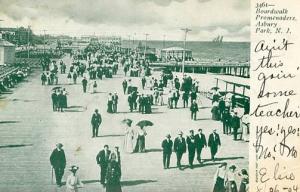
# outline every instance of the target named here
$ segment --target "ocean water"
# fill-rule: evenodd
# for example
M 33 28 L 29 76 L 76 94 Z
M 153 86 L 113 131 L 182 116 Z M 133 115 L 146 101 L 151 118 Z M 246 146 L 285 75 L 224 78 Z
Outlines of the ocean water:
M 220 59 L 226 61 L 230 61 L 243 62 L 250 61 L 250 42 L 224 42 L 220 44 L 212 42 L 198 42 L 195 41 L 186 43 L 186 48 L 192 50 L 193 54 L 193 57 L 202 60 L 216 60 Z M 171 47 L 183 47 L 183 41 L 147 41 L 147 46 L 158 49 L 166 48 Z M 129 41 L 123 41 L 121 46 L 128 47 L 136 47 L 139 42 L 144 46 L 145 41 L 133 41 Z

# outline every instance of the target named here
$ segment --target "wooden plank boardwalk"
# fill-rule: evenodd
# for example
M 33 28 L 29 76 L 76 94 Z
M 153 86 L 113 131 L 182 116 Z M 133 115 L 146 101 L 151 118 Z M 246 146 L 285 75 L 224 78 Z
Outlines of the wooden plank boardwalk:
M 32 192 L 65 191 L 65 186 L 58 188 L 51 183 L 51 168 L 49 162 L 49 155 L 57 142 L 63 143 L 67 159 L 67 167 L 76 163 L 80 168 L 78 173 L 85 184 L 84 192 L 105 191 L 98 182 L 99 176 L 99 168 L 96 163 L 95 158 L 99 150 L 103 148 L 103 144 L 108 144 L 111 148 L 117 145 L 122 146 L 124 130 L 120 122 L 123 118 L 132 118 L 135 123 L 143 118 L 153 121 L 155 126 L 147 128 L 146 148 L 149 152 L 141 154 L 125 154 L 121 146 L 122 167 L 122 190 L 130 192 L 152 192 L 156 191 L 201 192 L 211 191 L 214 174 L 219 163 L 223 162 L 234 163 L 240 168 L 248 168 L 248 143 L 240 141 L 233 142 L 232 137 L 221 134 L 221 123 L 210 120 L 210 102 L 202 97 L 202 104 L 197 121 L 191 121 L 189 110 L 181 108 L 171 110 L 164 106 L 154 106 L 153 114 L 145 115 L 128 112 L 127 99 L 122 93 L 122 86 L 123 76 L 121 69 L 118 75 L 111 79 L 98 80 L 99 93 L 93 94 L 87 93 L 83 95 L 81 85 L 67 85 L 66 75 L 60 75 L 59 80 L 69 93 L 68 100 L 69 109 L 65 113 L 52 112 L 50 95 L 52 86 L 42 86 L 40 82 L 40 72 L 31 75 L 27 82 L 19 84 L 13 93 L 0 100 L 0 165 L 1 169 L 0 180 L 0 191 L 15 192 L 24 191 Z M 207 136 L 215 127 L 220 134 L 222 145 L 218 154 L 219 160 L 215 162 L 207 161 L 202 167 L 196 166 L 194 170 L 188 169 L 181 171 L 175 168 L 176 160 L 175 153 L 171 158 L 171 169 L 165 171 L 162 166 L 161 142 L 166 134 L 171 133 L 173 140 L 180 129 L 186 134 L 188 130 L 202 128 Z M 100 137 L 92 139 L 91 135 L 90 118 L 95 108 L 99 109 L 104 119 L 100 129 Z M 108 92 L 119 92 L 119 114 L 109 114 L 105 111 Z M 203 155 L 205 159 L 209 158 L 209 149 L 204 149 Z M 186 153 L 183 158 L 183 164 L 188 165 Z M 64 182 L 70 171 L 65 170 Z M 70 58 L 64 58 L 66 63 L 70 63 Z M 140 81 L 133 77 L 133 81 Z M 180 101 L 179 107 L 183 106 Z

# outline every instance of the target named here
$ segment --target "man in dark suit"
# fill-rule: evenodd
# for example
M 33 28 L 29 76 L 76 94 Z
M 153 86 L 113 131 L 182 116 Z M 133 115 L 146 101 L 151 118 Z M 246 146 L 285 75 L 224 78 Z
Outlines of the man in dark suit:
M 225 109 L 222 115 L 223 130 L 223 134 L 227 134 L 231 133 L 231 126 L 230 124 L 231 120 L 231 116 L 228 108 L 225 108 Z
M 56 92 L 57 91 L 53 91 L 53 93 L 51 95 L 53 110 L 53 111 L 57 111 L 58 105 L 57 107 L 58 101 L 58 96 Z
M 240 119 L 237 115 L 237 112 L 235 112 L 231 119 L 231 126 L 233 130 L 233 139 L 236 140 L 237 140 L 237 134 L 238 130 L 240 127 Z
M 98 137 L 98 133 L 99 127 L 102 122 L 102 120 L 101 116 L 98 112 L 98 109 L 96 109 L 94 114 L 92 116 L 91 122 L 92 126 L 92 130 L 93 136 L 91 137 Z
M 122 83 L 123 91 L 125 95 L 126 93 L 128 83 L 127 82 L 125 78 L 124 81 Z
M 82 81 L 83 91 L 85 94 L 86 92 L 88 82 L 85 76 Z
M 105 180 L 107 168 L 109 162 L 109 158 L 111 151 L 109 149 L 108 145 L 104 145 L 104 149 L 99 152 L 96 157 L 96 161 L 98 165 L 99 165 L 101 169 L 100 176 L 100 182 L 103 186 L 105 184 Z
M 211 158 L 214 162 L 215 159 L 215 156 L 218 150 L 218 146 L 222 146 L 221 145 L 219 134 L 217 134 L 215 129 L 214 128 L 213 133 L 212 132 L 209 136 L 208 142 L 208 146 L 210 147 L 211 154 Z
M 130 112 L 132 112 L 134 107 L 134 98 L 132 92 L 128 97 L 128 105 L 129 103 Z
M 200 164 L 202 163 L 201 156 L 202 149 L 207 146 L 207 143 L 205 135 L 202 133 L 202 129 L 198 129 L 198 134 L 195 135 L 196 150 L 197 152 L 197 159 Z
M 50 157 L 50 162 L 55 172 L 56 182 L 56 183 L 59 187 L 63 184 L 61 182 L 64 172 L 64 171 L 66 164 L 66 160 L 64 150 L 62 149 L 63 145 L 60 143 L 59 142 L 56 146 L 56 149 L 54 149 Z
M 170 162 L 170 158 L 172 153 L 173 141 L 172 142 L 171 137 L 169 133 L 166 137 L 166 139 L 164 139 L 162 143 L 163 153 L 163 163 L 164 169 L 169 169 Z
M 194 130 L 190 130 L 190 134 L 187 138 L 186 140 L 188 147 L 188 157 L 190 168 L 193 169 L 193 163 L 195 155 L 196 145 L 194 133 Z
M 112 109 L 113 113 L 117 113 L 117 109 L 118 101 L 119 98 L 117 93 L 115 92 L 113 96 L 112 97 L 113 104 L 112 105 Z
M 226 107 L 225 102 L 223 96 L 220 100 L 218 105 L 220 113 L 221 118 L 222 120 L 223 114 L 224 112 Z
M 178 137 L 175 139 L 174 144 L 174 150 L 176 154 L 177 158 L 177 167 L 181 170 L 182 170 L 181 163 L 182 156 L 186 151 L 186 143 L 184 137 L 183 139 L 183 134 L 184 133 L 180 132 Z
M 192 120 L 196 120 L 197 116 L 196 118 L 197 114 L 198 110 L 199 112 L 198 104 L 197 106 L 196 100 L 193 100 L 193 101 L 190 108 L 191 114 L 191 118 Z

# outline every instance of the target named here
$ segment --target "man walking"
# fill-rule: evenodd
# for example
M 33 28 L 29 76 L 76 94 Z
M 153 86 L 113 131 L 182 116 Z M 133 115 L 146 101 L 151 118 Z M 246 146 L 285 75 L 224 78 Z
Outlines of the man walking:
M 172 153 L 173 141 L 172 142 L 171 137 L 169 133 L 166 137 L 166 139 L 164 139 L 162 143 L 163 153 L 163 163 L 164 169 L 169 169 L 170 162 L 170 158 Z
M 196 153 L 197 151 L 197 159 L 200 164 L 202 163 L 201 156 L 202 149 L 207 146 L 207 143 L 205 135 L 202 133 L 202 129 L 198 129 L 198 134 L 195 135 Z
M 63 145 L 60 143 L 59 142 L 56 146 L 56 149 L 54 149 L 50 157 L 50 162 L 55 172 L 56 182 L 56 183 L 60 188 L 62 185 L 61 181 L 64 173 L 64 171 L 66 164 L 66 160 L 64 150 L 62 149 Z
M 96 157 L 96 161 L 98 165 L 99 165 L 101 169 L 100 174 L 100 183 L 103 185 L 105 185 L 105 180 L 107 168 L 109 161 L 109 159 L 111 151 L 109 149 L 108 145 L 104 145 L 104 149 L 99 152 Z
M 230 123 L 231 121 L 231 116 L 229 112 L 228 108 L 225 108 L 225 109 L 222 115 L 223 130 L 223 134 L 227 134 L 231 133 Z
M 209 136 L 208 142 L 208 146 L 210 147 L 211 154 L 211 158 L 214 162 L 215 159 L 215 156 L 218 151 L 218 146 L 222 146 L 221 145 L 219 134 L 216 133 L 216 128 L 215 130 L 214 128 L 213 133 L 212 132 Z
M 99 127 L 102 122 L 102 120 L 101 116 L 98 112 L 98 109 L 96 109 L 94 115 L 93 113 L 91 121 L 92 127 L 92 134 L 93 136 L 91 137 L 98 137 L 98 133 Z
M 127 82 L 125 78 L 124 81 L 122 83 L 123 90 L 124 94 L 126 94 L 127 86 Z
M 193 101 L 190 108 L 191 114 L 191 118 L 192 120 L 196 120 L 197 116 L 197 112 L 199 111 L 198 106 L 195 99 L 194 101 L 193 99 Z
M 177 166 L 181 171 L 182 169 L 181 162 L 182 156 L 186 151 L 186 143 L 184 137 L 183 139 L 183 134 L 184 133 L 180 132 L 178 137 L 175 139 L 174 144 L 174 150 L 176 154 L 177 160 Z
M 57 91 L 53 91 L 53 93 L 51 95 L 53 110 L 53 111 L 57 111 L 58 105 L 57 107 L 58 101 L 58 96 L 56 92 Z
M 142 89 L 146 88 L 145 87 L 146 82 L 146 78 L 144 77 L 143 76 L 141 81 L 142 83 Z
M 195 139 L 194 132 L 193 130 L 190 130 L 190 135 L 187 137 L 186 142 L 187 140 L 188 150 L 188 157 L 190 168 L 193 169 L 193 163 L 195 155 L 196 145 Z
M 88 82 L 85 76 L 82 81 L 83 91 L 85 94 L 86 92 Z
M 238 129 L 240 128 L 240 119 L 237 115 L 237 112 L 235 112 L 231 120 L 231 126 L 233 130 L 233 139 L 236 140 L 237 140 Z
M 116 91 L 112 97 L 112 103 L 113 101 L 112 106 L 112 111 L 113 113 L 117 113 L 118 98 L 118 93 L 117 95 Z
M 183 105 L 184 109 L 186 107 L 188 107 L 189 93 L 190 92 L 185 91 L 182 96 L 183 101 Z

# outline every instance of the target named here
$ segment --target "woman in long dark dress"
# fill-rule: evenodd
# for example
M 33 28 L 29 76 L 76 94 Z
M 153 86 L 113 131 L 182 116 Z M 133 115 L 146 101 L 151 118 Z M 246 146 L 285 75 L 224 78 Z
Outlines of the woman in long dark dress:
M 241 182 L 239 190 L 239 192 L 246 192 L 248 191 L 249 177 L 247 171 L 244 169 L 242 169 L 241 172 L 240 177 L 241 175 Z
M 227 173 L 226 169 L 227 167 L 227 163 L 222 163 L 218 168 L 216 172 L 214 180 L 215 182 L 213 190 L 213 192 L 225 192 L 225 180 Z
M 107 106 L 107 111 L 108 113 L 112 113 L 113 112 L 112 107 L 113 104 L 112 93 L 109 93 L 108 97 Z
M 143 127 L 139 127 L 137 130 L 137 142 L 135 147 L 134 152 L 140 152 L 138 153 L 145 152 L 145 137 L 147 134 L 145 130 L 144 131 Z
M 120 178 L 121 180 L 121 169 L 119 163 L 117 162 L 117 158 L 115 154 L 113 152 L 112 155 L 110 157 L 110 161 L 107 168 L 106 179 L 106 192 L 122 192 Z

